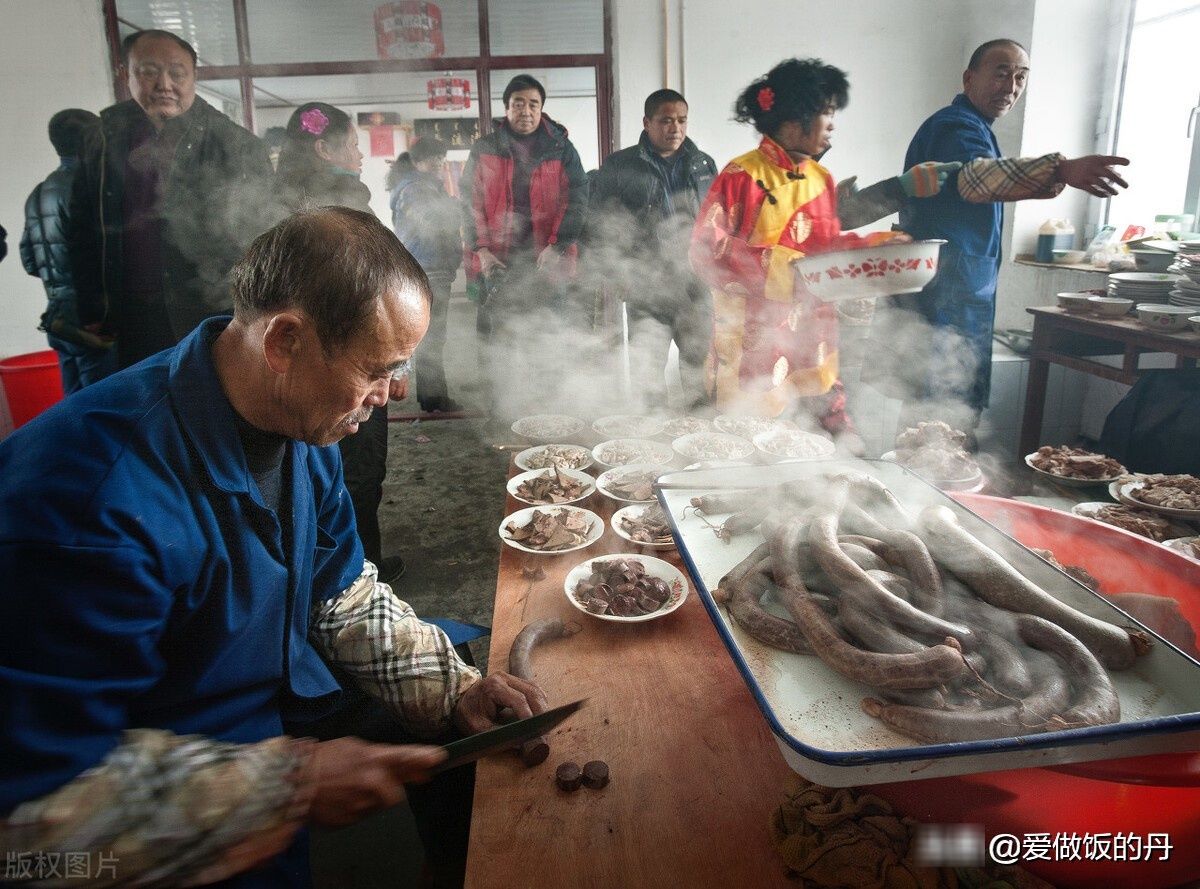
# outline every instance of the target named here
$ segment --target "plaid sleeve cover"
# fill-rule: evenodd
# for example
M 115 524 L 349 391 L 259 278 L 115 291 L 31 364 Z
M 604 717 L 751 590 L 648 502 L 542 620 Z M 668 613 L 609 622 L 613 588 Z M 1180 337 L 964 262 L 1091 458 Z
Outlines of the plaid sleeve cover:
M 1065 186 L 1055 181 L 1058 165 L 1064 158 L 1059 152 L 1032 158 L 979 158 L 964 165 L 958 175 L 958 190 L 961 197 L 969 203 L 1006 202 L 1022 200 L 1051 198 L 1057 196 Z
M 317 605 L 310 628 L 310 640 L 329 660 L 352 675 L 366 692 L 382 700 L 414 737 L 431 738 L 445 731 L 450 726 L 450 717 L 462 694 L 481 678 L 479 672 L 460 660 L 444 631 L 418 619 L 410 606 L 396 597 L 389 586 L 378 581 L 375 565 L 365 561 L 363 574 L 340 595 Z

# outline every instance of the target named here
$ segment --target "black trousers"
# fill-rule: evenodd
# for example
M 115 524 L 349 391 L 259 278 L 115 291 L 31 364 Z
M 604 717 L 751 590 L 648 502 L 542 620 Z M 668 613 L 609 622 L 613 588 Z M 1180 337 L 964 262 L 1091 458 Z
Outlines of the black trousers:
M 434 409 L 448 394 L 444 368 L 443 354 L 447 336 L 448 309 L 455 272 L 434 271 L 427 272 L 432 292 L 429 329 L 415 353 L 415 382 L 418 401 L 423 410 Z
M 387 409 L 375 408 L 368 420 L 361 424 L 357 432 L 340 439 L 339 446 L 343 462 L 344 481 L 353 506 L 358 532 L 366 558 L 379 566 L 382 560 L 381 537 L 378 516 L 378 508 L 382 499 L 382 485 L 385 477 L 388 442 Z

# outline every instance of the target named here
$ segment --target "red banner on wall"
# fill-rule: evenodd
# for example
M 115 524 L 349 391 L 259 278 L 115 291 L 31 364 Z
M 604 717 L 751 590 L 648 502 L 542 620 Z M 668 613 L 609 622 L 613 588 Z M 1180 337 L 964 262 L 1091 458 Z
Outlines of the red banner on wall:
M 369 129 L 370 143 L 370 157 L 386 157 L 390 158 L 395 156 L 394 128 L 390 126 L 374 126 Z
M 413 0 L 383 4 L 377 8 L 374 15 L 377 40 L 377 51 L 380 59 L 431 58 L 443 56 L 445 52 L 441 11 L 437 4 Z

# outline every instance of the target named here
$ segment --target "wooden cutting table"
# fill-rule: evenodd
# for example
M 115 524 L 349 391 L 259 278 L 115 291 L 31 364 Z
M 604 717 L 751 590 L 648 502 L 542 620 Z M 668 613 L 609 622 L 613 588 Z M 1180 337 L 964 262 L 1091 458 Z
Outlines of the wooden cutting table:
M 1085 313 L 1069 313 L 1059 307 L 1035 307 L 1026 309 L 1034 318 L 1033 335 L 1024 412 L 1017 455 L 1022 456 L 1036 450 L 1040 442 L 1049 365 L 1053 363 L 1106 379 L 1132 385 L 1140 375 L 1139 358 L 1143 353 L 1164 353 L 1176 355 L 1176 368 L 1194 367 L 1200 355 L 1200 334 L 1190 330 L 1170 333 L 1147 329 L 1133 316 L 1107 318 Z M 1101 356 L 1122 355 L 1122 366 L 1114 367 L 1092 359 Z
M 510 644 L 526 622 L 554 616 L 582 624 L 581 633 L 537 647 L 532 658 L 535 677 L 553 706 L 586 696 L 587 705 L 550 735 L 551 757 L 539 766 L 525 768 L 515 756 L 495 756 L 478 762 L 466 884 L 471 889 L 534 887 L 742 887 L 796 886 L 770 843 L 769 817 L 783 799 L 785 778 L 791 774 L 761 714 L 721 642 L 694 588 L 678 611 L 639 625 L 601 621 L 574 609 L 565 598 L 563 584 L 567 571 L 584 560 L 612 552 L 639 552 L 607 527 L 603 538 L 585 550 L 560 556 L 533 556 L 504 545 L 500 563 L 489 662 L 493 670 L 506 668 Z M 555 767 L 565 761 L 585 762 L 601 758 L 610 765 L 611 783 L 602 790 L 559 791 L 554 782 Z M 614 504 L 598 492 L 582 505 L 609 519 Z M 640 552 L 663 558 L 684 570 L 674 549 Z M 522 575 L 522 568 L 544 568 L 545 579 L 532 581 Z M 508 512 L 524 506 L 509 497 Z

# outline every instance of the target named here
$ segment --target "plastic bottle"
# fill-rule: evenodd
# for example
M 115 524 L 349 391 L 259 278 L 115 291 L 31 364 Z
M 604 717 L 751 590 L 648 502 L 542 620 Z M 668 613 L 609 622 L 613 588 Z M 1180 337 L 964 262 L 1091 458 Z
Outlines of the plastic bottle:
M 1073 249 L 1075 232 L 1073 225 L 1068 219 L 1047 219 L 1038 230 L 1035 261 L 1049 263 L 1054 260 L 1053 251 L 1057 249 Z

